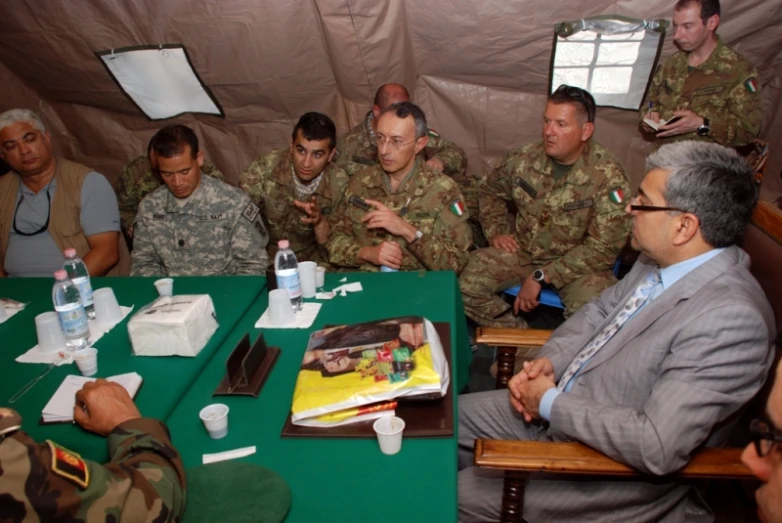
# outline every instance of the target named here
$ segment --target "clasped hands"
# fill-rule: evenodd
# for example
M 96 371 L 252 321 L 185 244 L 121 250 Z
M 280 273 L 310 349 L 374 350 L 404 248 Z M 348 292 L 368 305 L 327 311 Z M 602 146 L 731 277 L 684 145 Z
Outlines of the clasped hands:
M 415 240 L 416 228 L 406 221 L 394 211 L 377 201 L 370 199 L 365 199 L 366 203 L 374 207 L 374 210 L 368 212 L 363 216 L 362 221 L 369 229 L 383 229 L 392 235 L 402 237 L 409 243 Z M 392 241 L 385 241 L 378 245 L 362 248 L 360 256 L 371 263 L 380 266 L 385 266 L 395 269 L 402 267 L 403 253 L 399 244 Z
M 547 391 L 555 386 L 553 364 L 548 358 L 544 357 L 524 362 L 522 370 L 511 378 L 508 384 L 510 402 L 513 408 L 521 414 L 527 423 L 540 418 L 539 408 L 543 396 Z

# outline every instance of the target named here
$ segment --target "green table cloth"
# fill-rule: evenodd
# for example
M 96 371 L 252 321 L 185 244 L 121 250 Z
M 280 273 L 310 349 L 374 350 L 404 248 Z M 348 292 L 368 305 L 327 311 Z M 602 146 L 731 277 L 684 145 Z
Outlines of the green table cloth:
M 364 291 L 325 301 L 311 329 L 267 329 L 263 331 L 268 345 L 281 347 L 281 354 L 258 398 L 221 396 L 213 398 L 212 393 L 224 375 L 226 358 L 244 334 L 249 332 L 253 342 L 260 332 L 254 325 L 268 305 L 268 293 L 264 292 L 250 307 L 176 408 L 167 421 L 175 444 L 188 467 L 199 465 L 203 454 L 256 445 L 257 453 L 242 460 L 269 468 L 278 473 L 290 486 L 293 500 L 287 522 L 337 521 L 342 522 L 444 522 L 457 520 L 457 444 L 455 436 L 444 438 L 406 438 L 399 454 L 390 457 L 380 453 L 376 439 L 302 438 L 282 438 L 280 434 L 290 409 L 294 386 L 310 331 L 331 324 L 353 323 L 406 315 L 421 315 L 432 321 L 450 322 L 453 365 L 451 379 L 457 393 L 467 384 L 471 354 L 461 299 L 456 278 L 453 272 L 328 273 L 326 289 L 334 288 L 344 276 L 348 282 L 361 281 Z M 225 403 L 230 407 L 228 436 L 220 440 L 210 439 L 198 417 L 200 409 L 213 402 Z
M 265 276 L 217 276 L 213 277 L 176 277 L 174 285 L 175 294 L 210 294 L 214 303 L 219 327 L 205 348 L 195 358 L 173 357 L 137 357 L 132 355 L 126 323 L 134 312 L 158 297 L 153 284 L 156 278 L 93 278 L 93 288 L 112 287 L 121 306 L 135 306 L 133 312 L 98 341 L 95 346 L 98 350 L 99 378 L 134 371 L 141 375 L 144 381 L 135 399 L 142 415 L 165 420 L 239 320 L 265 287 Z M 0 325 L 0 405 L 14 408 L 24 417 L 23 428 L 36 440 L 50 439 L 90 459 L 104 461 L 108 460 L 105 439 L 90 433 L 73 424 L 38 425 L 42 409 L 67 374 L 80 374 L 75 364 L 64 365 L 53 369 L 27 393 L 12 405 L 7 401 L 22 387 L 46 369 L 46 365 L 16 363 L 15 359 L 37 343 L 34 320 L 37 314 L 53 310 L 51 292 L 54 280 L 47 278 L 0 278 L 0 297 L 11 298 L 28 304 L 25 309 Z

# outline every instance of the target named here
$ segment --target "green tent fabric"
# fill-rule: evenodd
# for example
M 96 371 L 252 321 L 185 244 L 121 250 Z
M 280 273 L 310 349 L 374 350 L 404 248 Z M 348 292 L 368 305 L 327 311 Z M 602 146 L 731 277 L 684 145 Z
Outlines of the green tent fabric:
M 284 520 L 291 506 L 291 492 L 289 486 L 277 473 L 263 467 L 248 463 L 226 461 L 197 467 L 187 470 L 187 503 L 183 519 L 184 523 L 212 522 L 219 521 L 223 523 L 278 523 Z

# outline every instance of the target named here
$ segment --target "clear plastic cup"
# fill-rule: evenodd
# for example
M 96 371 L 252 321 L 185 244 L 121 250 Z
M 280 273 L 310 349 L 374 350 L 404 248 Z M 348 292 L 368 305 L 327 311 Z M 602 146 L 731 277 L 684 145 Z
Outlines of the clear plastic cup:
M 81 349 L 74 351 L 73 357 L 82 375 L 87 376 L 94 376 L 98 370 L 98 363 L 97 359 L 98 351 L 94 348 L 89 347 L 87 348 Z
M 123 319 L 122 312 L 112 288 L 101 288 L 93 292 L 94 307 L 96 314 L 96 321 L 103 325 L 114 325 Z
M 310 261 L 299 262 L 298 267 L 299 277 L 301 288 L 303 298 L 313 298 L 316 293 L 316 273 L 317 263 Z
M 269 292 L 269 320 L 272 325 L 279 326 L 292 325 L 295 321 L 295 314 L 292 307 L 289 294 L 286 289 L 276 289 Z
M 35 323 L 38 342 L 38 347 L 41 352 L 51 353 L 66 349 L 67 347 L 65 338 L 58 316 L 56 312 L 46 312 L 35 316 Z
M 405 421 L 395 416 L 384 416 L 374 421 L 373 428 L 377 437 L 381 452 L 388 455 L 393 455 L 397 453 L 401 450 L 403 432 L 405 427 Z
M 228 405 L 217 403 L 206 406 L 200 411 L 199 416 L 211 438 L 216 439 L 220 439 L 226 436 L 228 432 L 228 416 L 229 410 Z
M 164 278 L 155 281 L 154 284 L 160 296 L 173 296 L 173 278 Z
M 325 285 L 325 280 L 326 268 L 322 267 L 317 267 L 316 270 L 316 288 L 323 288 Z

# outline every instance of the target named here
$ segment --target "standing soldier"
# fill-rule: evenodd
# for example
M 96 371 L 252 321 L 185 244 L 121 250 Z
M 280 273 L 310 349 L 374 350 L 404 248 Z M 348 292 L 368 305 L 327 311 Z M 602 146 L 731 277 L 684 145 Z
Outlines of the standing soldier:
M 567 316 L 616 281 L 610 269 L 627 238 L 630 228 L 630 217 L 624 211 L 625 199 L 630 189 L 624 169 L 616 158 L 592 139 L 596 107 L 592 95 L 583 89 L 562 85 L 549 97 L 543 119 L 543 140 L 530 143 L 507 155 L 502 164 L 488 175 L 480 187 L 480 220 L 491 246 L 473 252 L 460 278 L 460 286 L 467 315 L 481 326 L 526 327 L 526 321 L 514 315 L 521 310 L 528 312 L 536 307 L 542 286 L 551 286 L 559 292 Z M 511 311 L 509 305 L 496 293 L 520 283 L 522 287 Z M 510 230 L 506 202 L 513 202 L 518 210 L 515 223 L 515 233 Z
M 439 270 L 453 270 L 458 274 L 466 261 L 468 249 L 472 241 L 472 234 L 466 222 L 468 214 L 458 187 L 451 179 L 426 165 L 420 154 L 426 146 L 428 139 L 425 115 L 417 106 L 409 102 L 401 102 L 388 106 L 377 118 L 376 139 L 380 164 L 358 171 L 352 176 L 328 245 L 331 262 L 339 266 L 367 270 L 414 270 L 418 269 Z
M 310 112 L 301 116 L 293 131 L 289 149 L 270 152 L 254 160 L 241 176 L 240 186 L 259 207 L 268 227 L 270 239 L 267 249 L 270 261 L 274 259 L 279 239 L 288 239 L 291 247 L 299 261 L 314 261 L 322 265 L 328 264 L 328 254 L 325 246 L 331 231 L 330 221 L 344 194 L 349 179 L 345 172 L 331 162 L 335 156 L 336 130 L 334 123 L 328 116 L 315 112 Z
M 708 140 L 727 146 L 745 145 L 758 136 L 762 118 L 757 70 L 746 60 L 723 42 L 715 33 L 720 21 L 720 0 L 679 0 L 675 6 L 673 25 L 675 42 L 680 50 L 657 69 L 640 113 L 643 130 L 647 132 L 655 131 L 642 121 L 647 117 L 655 122 L 672 121 L 660 127 L 656 135 L 659 144 L 680 140 Z

